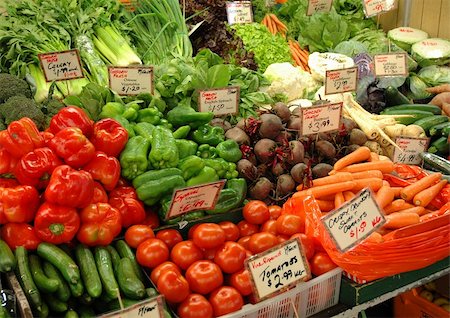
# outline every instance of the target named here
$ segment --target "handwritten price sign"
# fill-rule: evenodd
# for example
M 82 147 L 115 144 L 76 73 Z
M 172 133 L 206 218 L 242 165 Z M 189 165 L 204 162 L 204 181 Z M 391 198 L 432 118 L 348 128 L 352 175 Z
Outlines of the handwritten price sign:
M 343 253 L 355 246 L 384 224 L 385 220 L 384 216 L 373 197 L 373 192 L 367 188 L 360 192 L 357 196 L 339 208 L 321 218 L 326 230 L 327 230 L 339 251 Z
M 308 2 L 307 15 L 310 16 L 315 13 L 325 12 L 329 12 L 331 9 L 332 4 L 333 0 L 309 0 Z
M 240 24 L 251 23 L 253 22 L 253 18 L 252 5 L 250 1 L 237 1 L 233 2 L 226 2 L 226 7 L 228 24 L 232 25 L 233 24 Z
M 417 165 L 421 163 L 422 159 L 420 158 L 420 154 L 426 151 L 428 147 L 429 143 L 429 138 L 424 138 L 402 137 L 396 137 L 395 143 L 402 149 L 395 148 L 393 162 L 398 163 L 413 165 Z
M 299 240 L 292 239 L 262 253 L 253 256 L 246 261 L 245 265 L 250 274 L 252 283 L 253 293 L 257 302 L 271 297 L 299 283 L 307 280 L 311 278 L 310 270 L 306 259 L 304 255 L 303 248 Z
M 75 79 L 84 77 L 82 70 L 81 63 L 78 50 L 75 49 L 66 51 L 56 52 L 42 54 L 38 54 L 39 61 L 45 76 L 46 82 L 58 81 Z
M 367 17 L 372 17 L 377 15 L 386 11 L 388 11 L 387 7 L 387 3 L 386 0 L 363 0 L 364 11 L 366 16 Z
M 333 104 L 329 104 L 321 106 L 301 108 L 302 118 L 301 135 L 309 135 L 318 133 L 331 131 L 338 130 L 340 126 L 342 110 L 342 103 L 337 103 Z
M 407 53 L 390 53 L 388 54 L 380 54 L 374 56 L 374 63 L 375 75 L 379 77 L 392 76 L 408 76 L 407 59 Z
M 233 115 L 238 113 L 238 109 L 240 94 L 240 86 L 232 86 L 228 87 L 208 90 L 204 90 L 200 91 L 198 103 L 200 112 L 213 112 L 215 116 L 219 116 L 233 114 Z
M 153 67 L 147 66 L 130 66 L 126 67 L 108 67 L 109 77 L 109 87 L 120 95 L 125 96 L 137 95 L 143 93 L 148 93 L 153 94 Z
M 172 197 L 171 205 L 167 214 L 166 219 L 173 218 L 187 213 L 193 211 L 214 209 L 220 193 L 225 183 L 226 182 L 222 180 L 217 182 L 179 189 L 175 191 Z
M 325 92 L 326 95 L 346 92 L 355 91 L 357 86 L 357 67 L 353 67 L 349 68 L 336 70 L 330 70 L 326 71 Z
M 164 303 L 163 296 L 159 296 L 154 298 L 140 302 L 125 309 L 108 314 L 100 316 L 102 318 L 129 318 L 133 317 L 148 318 L 160 318 L 165 317 L 164 312 Z

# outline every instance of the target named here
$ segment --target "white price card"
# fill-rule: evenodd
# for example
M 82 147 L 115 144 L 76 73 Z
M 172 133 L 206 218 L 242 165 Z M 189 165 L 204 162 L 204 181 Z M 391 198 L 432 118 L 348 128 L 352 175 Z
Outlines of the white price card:
M 374 198 L 374 194 L 370 189 L 366 188 L 359 193 L 351 200 L 339 208 L 323 216 L 321 220 L 325 228 L 334 242 L 336 247 L 340 252 L 344 253 L 358 244 L 379 228 L 386 222 L 384 216 Z
M 363 4 L 364 10 L 366 17 L 372 17 L 384 12 L 387 11 L 387 4 L 386 0 L 363 0 Z
M 333 0 L 309 0 L 308 2 L 307 15 L 310 16 L 314 14 L 314 13 L 329 12 L 331 9 L 332 4 Z
M 65 51 L 40 54 L 38 54 L 39 61 L 45 76 L 46 82 L 58 81 L 75 79 L 84 77 L 82 70 L 80 58 L 78 50 L 74 49 Z
M 394 163 L 399 163 L 403 164 L 416 165 L 420 164 L 422 160 L 420 157 L 420 153 L 422 153 L 426 151 L 428 147 L 430 139 L 428 138 L 419 138 L 400 136 L 395 139 L 395 143 L 399 146 L 400 150 L 396 147 L 394 151 L 394 155 L 393 159 Z
M 102 318 L 161 318 L 165 317 L 164 312 L 164 303 L 163 296 L 160 296 L 137 303 L 131 306 L 124 309 L 100 316 Z
M 246 260 L 245 265 L 250 274 L 253 293 L 257 302 L 264 300 L 282 292 L 294 286 L 300 282 L 303 282 L 311 278 L 311 275 L 308 263 L 304 254 L 303 247 L 298 239 L 291 239 L 268 250 L 253 256 Z
M 228 24 L 232 25 L 233 24 L 238 24 L 253 23 L 253 17 L 252 6 L 251 1 L 234 1 L 232 2 L 226 2 L 226 8 Z
M 166 220 L 172 218 L 194 211 L 203 210 L 210 210 L 214 209 L 220 194 L 220 191 L 224 188 L 225 181 L 221 180 L 216 182 L 178 189 L 173 194 L 169 210 L 166 216 Z
M 240 86 L 232 86 L 228 87 L 206 90 L 200 90 L 199 95 L 198 103 L 200 112 L 213 112 L 215 116 L 230 115 L 234 115 L 238 113 L 238 109 L 240 96 Z
M 389 53 L 387 54 L 379 54 L 374 56 L 374 69 L 376 77 L 397 76 L 408 76 L 407 57 L 407 53 Z
M 301 108 L 301 119 L 302 117 L 301 126 L 301 135 L 309 135 L 324 132 L 339 130 L 341 126 L 342 111 L 343 103 L 335 103 L 333 104 L 329 104 L 318 106 L 314 106 Z
M 326 70 L 325 90 L 325 94 L 328 95 L 332 94 L 348 92 L 352 91 L 356 91 L 357 85 L 358 73 L 358 69 L 355 65 L 355 67 L 333 70 Z
M 109 79 L 109 87 L 118 94 L 122 96 L 126 96 L 137 95 L 143 93 L 148 93 L 153 94 L 153 67 L 149 66 L 137 66 L 117 67 L 112 66 L 108 67 Z

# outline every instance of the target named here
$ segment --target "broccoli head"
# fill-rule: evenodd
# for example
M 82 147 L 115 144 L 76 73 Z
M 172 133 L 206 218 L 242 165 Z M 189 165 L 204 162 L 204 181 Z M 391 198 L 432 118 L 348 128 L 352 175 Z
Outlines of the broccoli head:
M 1 114 L 0 115 L 0 131 L 3 130 L 5 130 L 7 127 L 4 122 L 5 120 Z
M 62 102 L 57 99 L 51 98 L 42 104 L 41 109 L 45 116 L 45 123 L 44 128 L 48 128 L 48 127 L 53 116 L 57 114 L 61 109 L 65 107 L 65 106 Z
M 45 115 L 38 106 L 33 100 L 24 96 L 13 96 L 7 100 L 4 104 L 0 104 L 0 113 L 5 119 L 5 124 L 9 125 L 12 122 L 20 119 L 24 117 L 27 117 L 33 120 L 39 129 L 43 129 L 45 126 Z
M 24 96 L 28 98 L 32 98 L 32 93 L 30 88 L 27 82 L 17 77 L 10 74 L 4 73 L 0 73 L 0 103 L 6 102 L 10 97 L 15 96 Z

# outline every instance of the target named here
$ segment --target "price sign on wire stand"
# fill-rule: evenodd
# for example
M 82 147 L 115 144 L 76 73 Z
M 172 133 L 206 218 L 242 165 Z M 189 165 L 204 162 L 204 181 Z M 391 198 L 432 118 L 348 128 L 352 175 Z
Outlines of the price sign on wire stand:
M 331 9 L 332 4 L 333 0 L 308 0 L 307 16 L 310 16 L 314 14 L 314 13 L 329 12 Z
M 335 103 L 333 104 L 328 104 L 320 106 L 305 107 L 301 108 L 301 118 L 302 118 L 300 131 L 302 135 L 309 135 L 324 132 L 339 130 L 341 124 L 342 112 L 343 103 Z
M 291 239 L 266 251 L 253 256 L 246 260 L 245 265 L 250 274 L 253 293 L 257 302 L 264 300 L 282 292 L 294 286 L 300 282 L 303 282 L 312 277 L 310 271 L 301 242 L 297 239 Z
M 109 79 L 109 87 L 120 95 L 123 96 L 128 96 L 137 95 L 143 93 L 148 93 L 153 94 L 153 67 L 149 66 L 138 66 L 116 67 L 112 66 L 108 67 Z
M 321 218 L 322 223 L 333 241 L 337 249 L 342 253 L 347 251 L 357 245 L 380 227 L 386 222 L 384 216 L 374 198 L 373 192 L 367 188 L 359 193 L 351 200 L 339 208 L 327 214 Z
M 251 1 L 234 1 L 232 2 L 226 2 L 226 8 L 228 24 L 232 25 L 233 24 L 238 24 L 253 23 L 253 17 L 252 6 Z
M 332 94 L 348 92 L 352 91 L 356 91 L 357 86 L 357 82 L 358 76 L 357 67 L 353 67 L 349 68 L 333 70 L 326 70 L 325 90 L 325 94 L 328 95 Z
M 38 58 L 43 71 L 45 76 L 46 82 L 60 81 L 65 80 L 70 80 L 84 77 L 82 70 L 80 57 L 77 49 L 64 51 L 38 54 Z
M 133 305 L 122 310 L 116 311 L 99 317 L 103 318 L 161 318 L 165 317 L 164 312 L 164 299 L 162 295 L 157 296 L 157 297 L 140 302 Z
M 238 113 L 239 100 L 240 96 L 240 86 L 231 86 L 227 87 L 207 90 L 203 90 L 199 92 L 199 96 L 198 103 L 200 112 L 213 112 L 215 116 L 230 115 L 234 115 Z
M 401 149 L 395 148 L 394 153 L 393 162 L 396 163 L 406 164 L 413 165 L 417 165 L 421 163 L 420 153 L 425 152 L 428 148 L 430 140 L 429 138 L 422 138 L 406 137 L 402 136 L 396 138 L 395 142 L 399 147 Z
M 366 17 L 373 17 L 385 12 L 392 10 L 396 7 L 395 0 L 362 0 L 363 2 L 363 10 L 365 14 Z
M 408 73 L 407 60 L 407 53 L 390 53 L 388 54 L 379 54 L 374 56 L 374 69 L 376 77 L 397 76 L 407 76 L 409 72 Z

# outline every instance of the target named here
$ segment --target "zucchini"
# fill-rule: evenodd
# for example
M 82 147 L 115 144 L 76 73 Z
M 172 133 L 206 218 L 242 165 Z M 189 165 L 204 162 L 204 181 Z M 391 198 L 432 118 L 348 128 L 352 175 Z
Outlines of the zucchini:
M 38 245 L 37 250 L 38 255 L 52 264 L 58 269 L 66 280 L 70 283 L 75 284 L 80 281 L 80 273 L 78 267 L 71 257 L 60 248 L 53 244 L 44 242 Z
M 448 117 L 444 115 L 435 115 L 429 118 L 423 118 L 418 120 L 413 124 L 421 126 L 428 134 L 428 132 L 430 129 L 432 127 L 442 123 L 448 122 Z
M 448 137 L 440 137 L 440 138 L 431 143 L 430 148 L 429 146 L 428 152 L 433 153 L 431 154 L 437 153 L 441 153 L 445 154 L 448 153 L 449 149 L 449 144 L 447 138 Z
M 110 254 L 106 248 L 102 247 L 96 247 L 94 252 L 94 256 L 98 272 L 102 282 L 103 287 L 107 296 L 111 298 L 117 298 L 119 295 L 119 287 L 114 275 L 113 267 Z
M 431 136 L 439 135 L 446 136 L 443 132 L 444 128 L 449 127 L 449 131 L 450 129 L 450 122 L 443 122 L 445 123 L 438 124 L 434 126 L 432 126 L 429 130 L 430 137 Z
M 88 247 L 84 245 L 80 244 L 76 246 L 75 253 L 76 257 L 80 270 L 82 279 L 86 288 L 87 292 L 91 297 L 96 298 L 100 296 L 102 292 L 102 285 L 97 269 L 94 257 L 92 253 Z
M 426 111 L 416 110 L 406 110 L 402 109 L 404 110 L 395 110 L 385 111 L 381 112 L 381 114 L 386 115 L 411 115 L 411 117 L 408 117 L 396 118 L 396 121 L 401 124 L 407 125 L 412 124 L 421 119 L 429 117 L 434 116 L 434 114 L 430 112 Z
M 16 260 L 13 253 L 10 248 L 5 241 L 1 240 L 0 241 L 0 271 L 1 273 L 5 273 L 14 270 L 16 266 Z
M 393 106 L 398 105 L 407 104 L 411 103 L 411 100 L 410 100 L 395 87 L 391 86 L 388 86 L 385 90 L 385 94 L 386 104 L 389 106 Z
M 32 277 L 28 259 L 28 253 L 26 249 L 22 246 L 18 246 L 15 251 L 15 255 L 17 260 L 17 265 L 18 277 L 22 284 L 23 290 L 28 299 L 35 309 L 41 311 L 42 301 L 41 295 Z
M 432 113 L 435 115 L 440 115 L 442 111 L 440 107 L 434 105 L 428 104 L 401 104 L 403 105 L 399 105 L 391 107 L 385 108 L 382 113 L 391 111 L 402 110 L 411 110 L 416 111 L 414 110 L 427 111 Z
M 51 278 L 46 276 L 43 270 L 42 265 L 40 259 L 37 255 L 29 255 L 29 263 L 32 276 L 35 283 L 39 290 L 44 293 L 52 293 L 58 290 L 59 284 L 59 280 Z
M 421 158 L 423 159 L 425 163 L 434 169 L 443 173 L 444 174 L 450 175 L 450 161 L 447 160 L 439 156 L 429 153 L 425 152 L 420 154 Z
M 67 282 L 65 280 L 62 276 L 62 274 L 50 263 L 44 260 L 43 265 L 43 269 L 45 274 L 52 279 L 58 280 L 58 288 L 55 294 L 58 299 L 64 302 L 67 302 L 71 296 L 70 289 Z
M 133 268 L 132 261 L 128 258 L 122 258 L 117 269 L 117 278 L 120 289 L 124 294 L 127 297 L 131 299 L 139 300 L 144 298 L 146 293 L 144 284 L 142 282 L 135 273 Z

